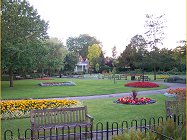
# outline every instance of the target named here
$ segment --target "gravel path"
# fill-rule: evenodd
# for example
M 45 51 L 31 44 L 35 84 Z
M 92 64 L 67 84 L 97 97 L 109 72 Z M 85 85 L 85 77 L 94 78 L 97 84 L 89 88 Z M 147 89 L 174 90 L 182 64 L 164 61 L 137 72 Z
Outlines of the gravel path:
M 169 89 L 182 88 L 186 88 L 186 84 L 172 83 L 158 82 L 154 82 L 154 83 L 167 85 L 168 88 L 164 89 L 157 90 L 141 91 L 138 92 L 138 95 L 148 95 L 157 94 L 164 93 Z M 90 100 L 95 99 L 108 98 L 112 98 L 116 97 L 117 98 L 125 96 L 128 96 L 132 94 L 131 92 L 126 92 L 128 93 L 119 93 L 104 95 L 100 95 L 88 96 L 72 97 L 66 97 L 66 99 L 75 100 Z M 63 99 L 65 98 L 53 98 L 59 100 Z

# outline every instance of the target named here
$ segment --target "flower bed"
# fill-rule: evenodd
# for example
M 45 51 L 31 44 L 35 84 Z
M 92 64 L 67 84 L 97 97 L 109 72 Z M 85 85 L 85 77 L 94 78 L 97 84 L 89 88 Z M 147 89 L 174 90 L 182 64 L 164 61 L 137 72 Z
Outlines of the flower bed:
M 130 82 L 132 83 L 128 83 L 123 86 L 133 87 L 144 88 L 150 88 L 159 87 L 159 85 L 155 83 L 149 82 Z
M 15 118 L 29 117 L 30 115 L 30 110 L 37 109 L 45 109 L 58 108 L 69 107 L 80 106 L 81 104 L 80 102 L 76 100 L 71 100 L 65 99 L 63 100 L 5 100 L 0 102 L 1 110 L 1 115 L 2 119 Z
M 41 78 L 35 78 L 35 80 L 55 80 L 52 78 L 48 77 L 45 77 Z
M 158 79 L 168 79 L 170 77 L 167 75 L 161 75 L 156 78 Z
M 176 97 L 186 98 L 186 88 L 178 88 L 174 89 L 170 89 L 166 91 L 167 92 L 163 94 L 166 96 L 170 97 L 174 97 L 178 96 Z
M 119 98 L 115 101 L 113 102 L 118 103 L 125 104 L 134 105 L 138 105 L 151 104 L 156 102 L 157 101 L 150 99 L 152 98 L 144 98 L 146 97 L 137 98 L 137 92 L 133 90 L 132 93 L 132 95 L 131 96 Z
M 133 97 L 129 96 L 127 97 L 118 98 L 118 99 L 114 102 L 123 104 L 136 105 L 151 104 L 156 102 L 157 101 L 150 99 L 152 98 L 147 98 L 143 97 L 134 99 Z
M 75 86 L 76 84 L 74 82 L 70 81 L 68 82 L 42 82 L 38 84 L 41 86 Z

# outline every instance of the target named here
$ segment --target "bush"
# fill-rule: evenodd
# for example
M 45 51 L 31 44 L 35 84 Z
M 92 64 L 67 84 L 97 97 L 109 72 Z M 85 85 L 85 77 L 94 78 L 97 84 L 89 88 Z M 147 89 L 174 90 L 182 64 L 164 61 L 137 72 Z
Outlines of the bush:
M 2 81 L 9 81 L 9 75 L 2 75 L 1 80 Z
M 158 126 L 158 124 L 153 130 L 155 131 L 159 133 L 159 134 L 157 135 L 158 134 L 154 133 L 150 130 L 146 133 L 143 131 L 132 129 L 130 130 L 125 132 L 124 134 L 116 136 L 113 136 L 112 140 L 160 140 L 164 138 L 160 135 L 161 134 L 167 136 L 176 140 L 184 140 L 186 139 L 186 135 L 185 134 L 186 130 L 185 123 L 181 125 L 177 125 L 172 119 L 169 119 L 165 122 L 164 122 Z
M 181 83 L 185 84 L 186 82 L 186 78 L 182 78 L 178 76 L 174 76 L 170 77 L 166 79 L 165 78 L 165 82 L 174 83 Z

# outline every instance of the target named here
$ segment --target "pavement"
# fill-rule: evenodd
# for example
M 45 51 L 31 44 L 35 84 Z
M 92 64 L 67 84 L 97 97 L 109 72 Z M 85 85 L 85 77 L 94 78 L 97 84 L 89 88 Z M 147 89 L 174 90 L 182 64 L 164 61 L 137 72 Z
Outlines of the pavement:
M 186 84 L 174 83 L 158 82 L 153 82 L 159 84 L 163 84 L 167 86 L 167 88 L 165 89 L 156 90 L 142 91 L 138 91 L 138 95 L 148 95 L 159 94 L 163 94 L 169 89 L 182 88 L 186 88 Z M 87 100 L 108 98 L 115 98 L 115 97 L 117 98 L 131 95 L 132 93 L 133 92 L 129 92 L 125 93 L 117 93 L 113 94 L 101 95 L 85 96 L 73 97 L 65 97 L 67 98 L 66 99 L 75 100 Z M 66 98 L 55 98 L 53 98 L 59 100 Z

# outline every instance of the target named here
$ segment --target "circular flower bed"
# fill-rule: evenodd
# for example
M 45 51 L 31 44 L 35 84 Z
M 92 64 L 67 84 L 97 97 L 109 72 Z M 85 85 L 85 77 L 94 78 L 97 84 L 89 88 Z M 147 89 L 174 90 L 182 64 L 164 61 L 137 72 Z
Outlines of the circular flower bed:
M 156 102 L 157 101 L 150 99 L 152 98 L 144 98 L 146 97 L 136 98 L 134 99 L 133 97 L 129 96 L 127 97 L 118 98 L 115 102 L 118 103 L 125 104 L 134 105 L 138 105 L 151 104 Z
M 35 78 L 35 80 L 55 80 L 52 78 L 48 77 L 45 77 L 41 78 Z
M 144 88 L 150 88 L 159 87 L 159 85 L 155 83 L 149 82 L 130 82 L 132 83 L 128 83 L 123 86 L 133 87 Z
M 125 104 L 134 105 L 138 105 L 151 104 L 156 102 L 157 101 L 150 99 L 152 98 L 144 98 L 146 97 L 137 98 L 137 93 L 134 89 L 132 92 L 132 95 L 131 96 L 119 98 L 115 101 L 113 102 L 118 103 Z
M 74 82 L 70 81 L 68 82 L 42 82 L 38 84 L 41 86 L 75 86 L 76 84 Z

